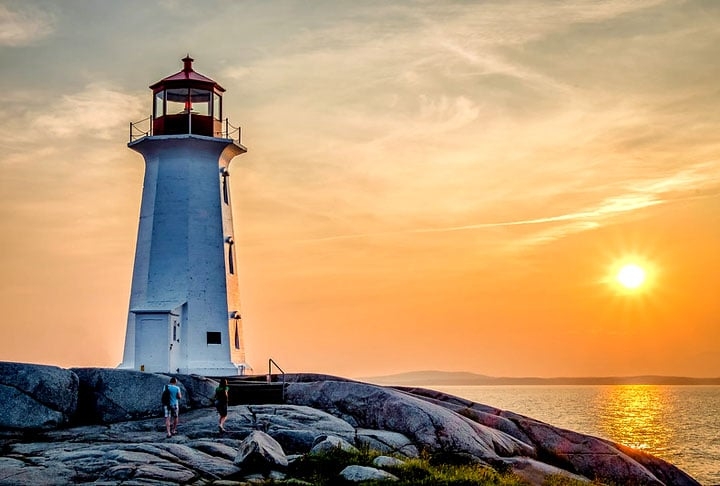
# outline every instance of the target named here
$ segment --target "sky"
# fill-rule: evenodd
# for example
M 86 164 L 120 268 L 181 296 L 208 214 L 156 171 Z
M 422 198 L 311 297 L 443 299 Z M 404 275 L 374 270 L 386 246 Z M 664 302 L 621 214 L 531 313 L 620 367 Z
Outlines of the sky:
M 720 2 L 662 0 L 328 1 L 0 0 L 0 117 L 0 360 L 58 365 L 115 367 L 122 358 L 144 168 L 142 157 L 127 148 L 129 123 L 150 115 L 152 100 L 149 85 L 182 69 L 181 57 L 192 55 L 195 69 L 225 87 L 224 108 L 249 151 L 231 162 L 232 197 L 247 361 L 260 374 L 272 357 L 286 372 L 318 372 L 349 377 L 366 377 L 420 370 L 466 371 L 495 376 L 624 376 L 648 374 L 705 377 L 720 375 Z M 629 262 L 643 269 L 645 281 L 633 290 L 620 285 L 615 275 Z

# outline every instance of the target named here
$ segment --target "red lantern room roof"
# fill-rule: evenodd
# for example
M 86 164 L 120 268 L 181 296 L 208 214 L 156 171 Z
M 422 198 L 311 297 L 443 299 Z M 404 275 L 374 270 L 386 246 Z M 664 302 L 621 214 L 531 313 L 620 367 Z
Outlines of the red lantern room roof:
M 226 91 L 217 82 L 193 70 L 192 65 L 194 59 L 187 55 L 183 60 L 184 66 L 182 70 L 157 82 L 149 87 L 154 91 L 167 87 L 192 87 L 210 89 L 214 89 L 220 92 Z

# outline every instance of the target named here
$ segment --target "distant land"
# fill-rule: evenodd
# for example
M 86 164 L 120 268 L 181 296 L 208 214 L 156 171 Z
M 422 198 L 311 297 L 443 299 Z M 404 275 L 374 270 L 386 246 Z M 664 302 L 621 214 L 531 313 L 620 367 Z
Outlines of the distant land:
M 626 384 L 649 385 L 720 385 L 720 377 L 712 378 L 700 378 L 667 376 L 647 375 L 620 377 L 560 377 L 550 378 L 528 377 L 496 377 L 467 372 L 454 372 L 430 370 L 409 372 L 391 375 L 360 378 L 364 381 L 382 385 L 417 386 L 423 386 L 442 385 L 446 386 L 469 385 L 615 385 Z

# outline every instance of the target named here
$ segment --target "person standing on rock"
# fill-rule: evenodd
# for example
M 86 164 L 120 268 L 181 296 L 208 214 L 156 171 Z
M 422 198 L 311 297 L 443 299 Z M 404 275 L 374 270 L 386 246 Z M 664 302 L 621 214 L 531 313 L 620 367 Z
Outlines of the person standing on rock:
M 219 417 L 219 423 L 218 427 L 220 433 L 225 432 L 224 425 L 228 414 L 229 388 L 227 379 L 223 378 L 220 380 L 220 384 L 215 391 L 215 404 Z
M 177 383 L 177 378 L 172 377 L 169 384 L 166 386 L 169 393 L 169 404 L 164 407 L 166 429 L 168 438 L 169 438 L 176 434 L 179 421 L 179 401 L 182 397 L 181 391 Z

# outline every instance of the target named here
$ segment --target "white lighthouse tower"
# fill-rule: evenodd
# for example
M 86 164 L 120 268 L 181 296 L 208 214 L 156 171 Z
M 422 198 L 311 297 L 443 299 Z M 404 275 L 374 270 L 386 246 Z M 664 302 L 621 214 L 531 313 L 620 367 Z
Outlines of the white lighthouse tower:
M 138 134 L 138 124 L 131 124 L 129 147 L 142 155 L 145 161 L 145 172 L 123 360 L 119 368 L 158 372 L 221 376 L 243 374 L 246 369 L 238 284 L 238 271 L 234 245 L 228 167 L 233 158 L 248 151 L 240 144 L 239 129 L 233 129 L 223 117 L 222 95 L 225 90 L 213 80 L 194 71 L 192 65 L 193 59 L 187 56 L 182 70 L 149 86 L 153 93 L 153 115 L 144 121 L 150 128 Z

